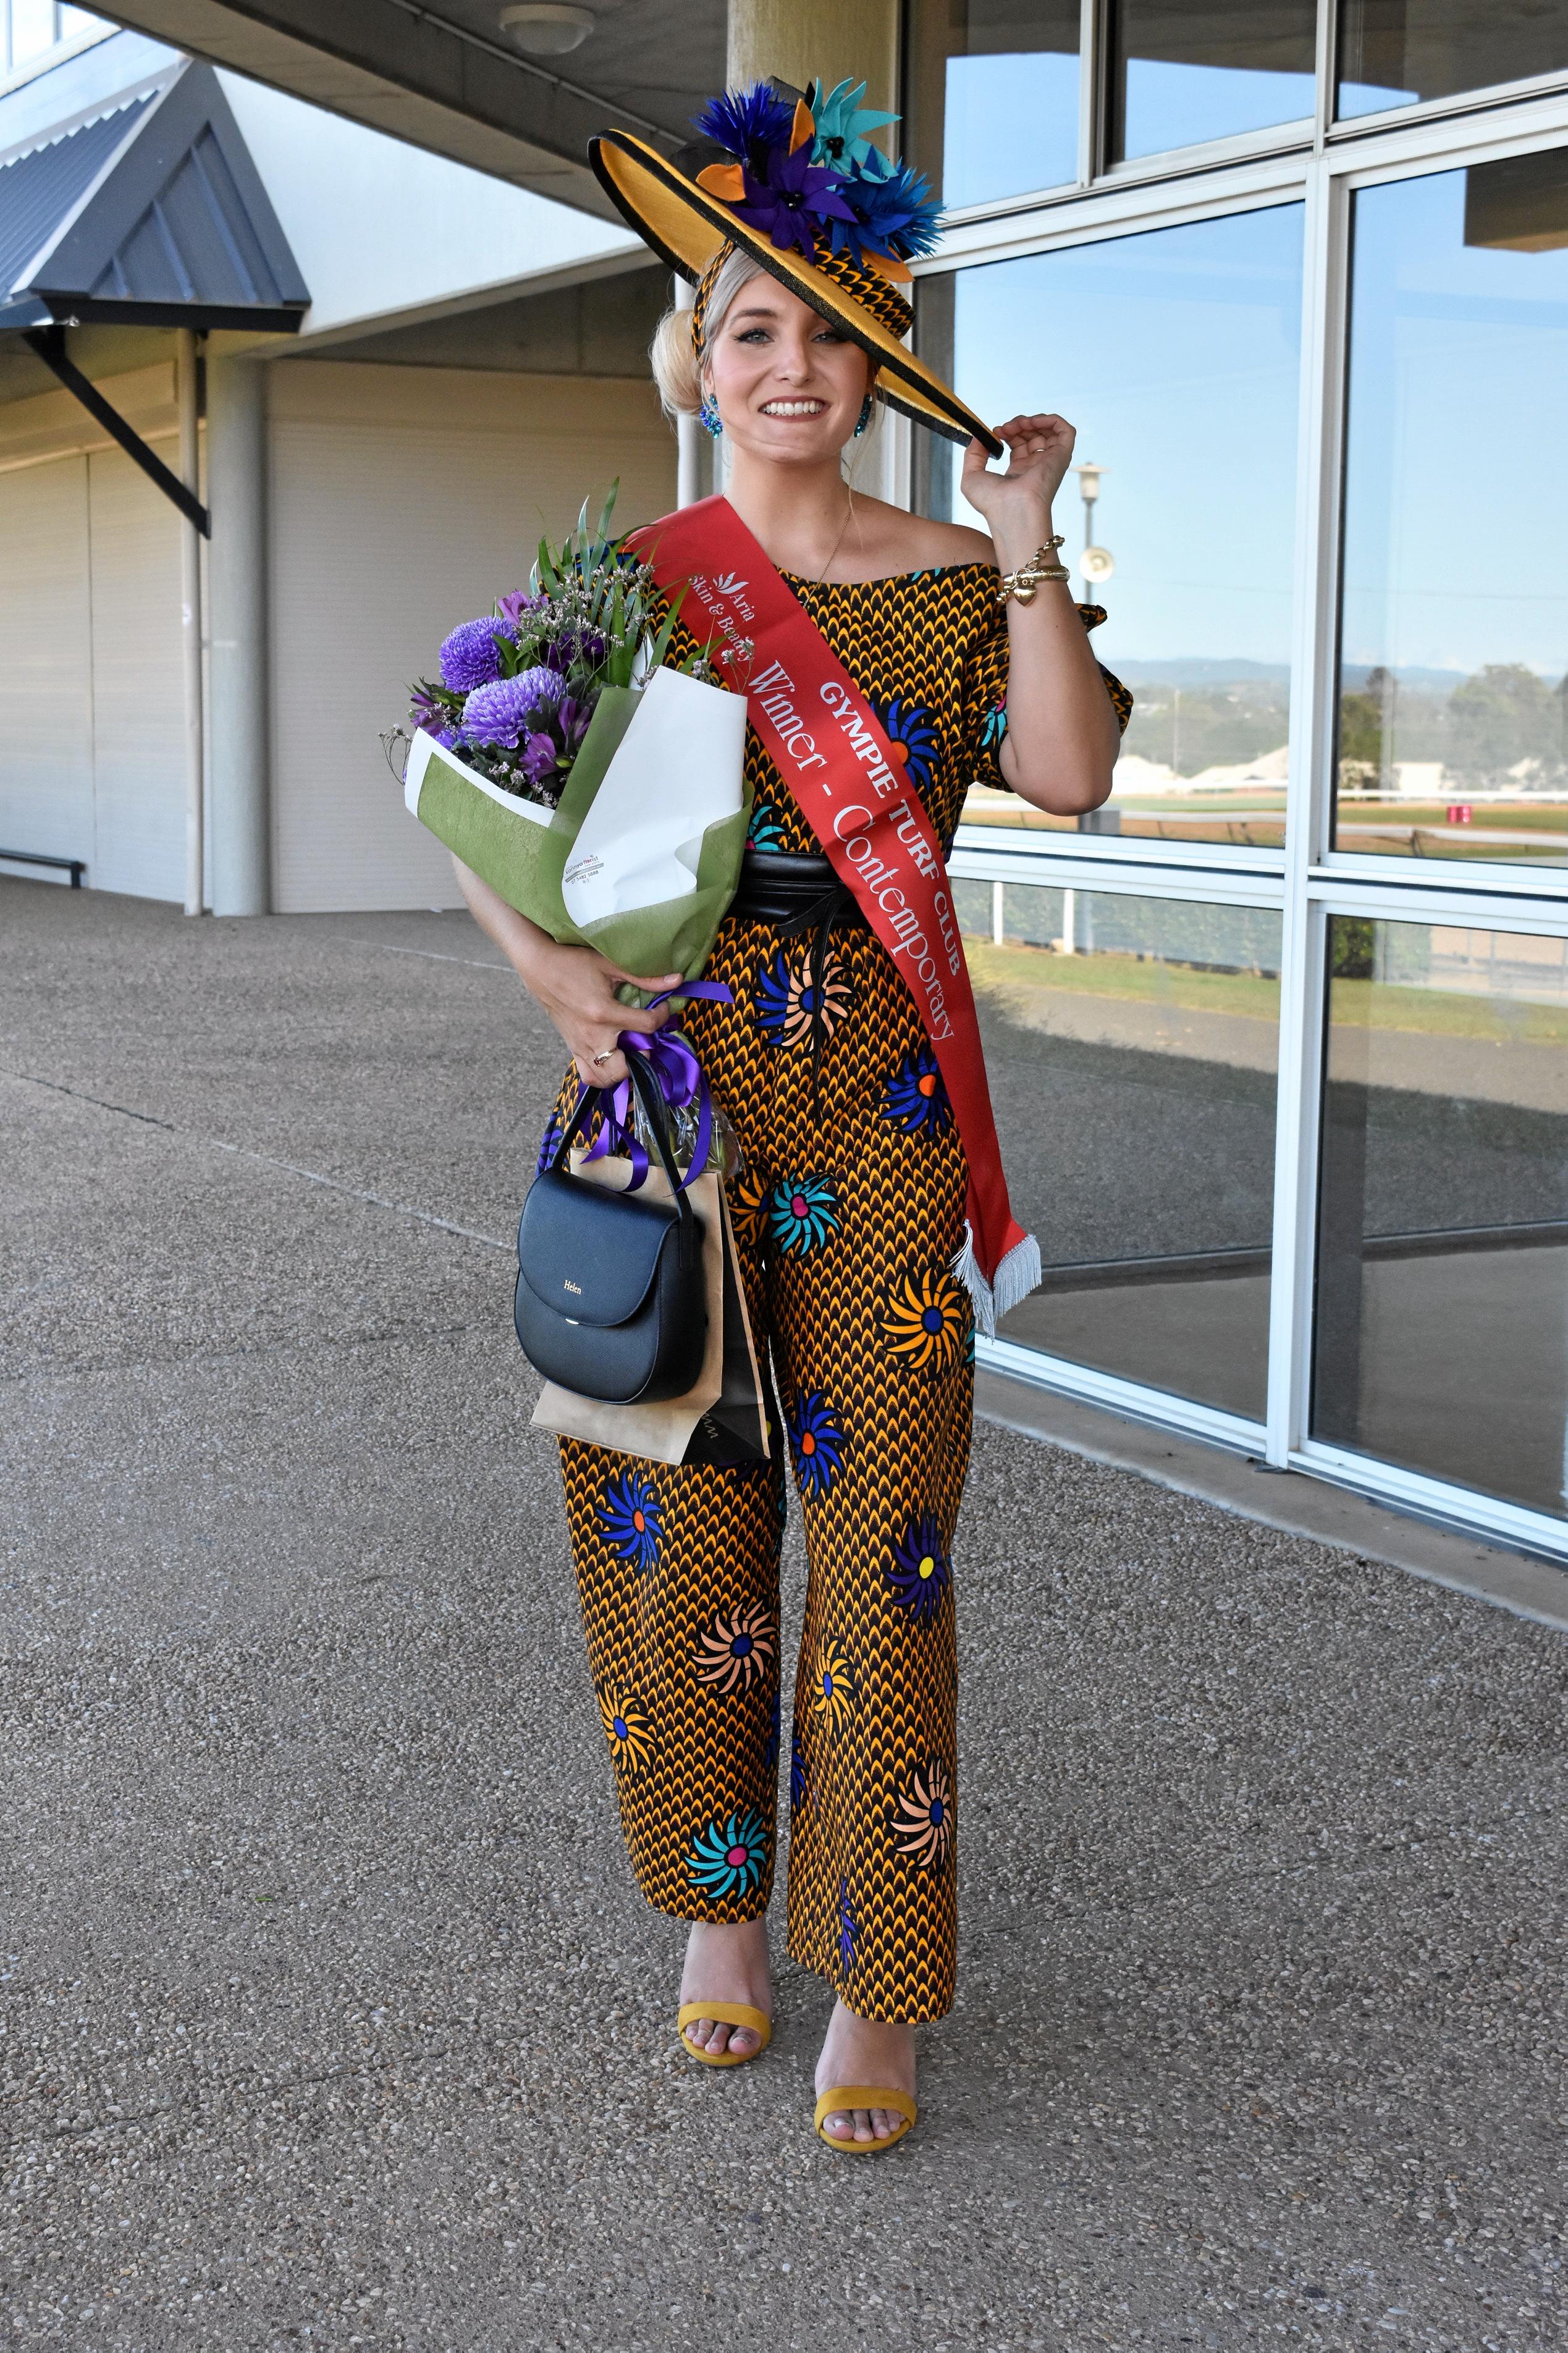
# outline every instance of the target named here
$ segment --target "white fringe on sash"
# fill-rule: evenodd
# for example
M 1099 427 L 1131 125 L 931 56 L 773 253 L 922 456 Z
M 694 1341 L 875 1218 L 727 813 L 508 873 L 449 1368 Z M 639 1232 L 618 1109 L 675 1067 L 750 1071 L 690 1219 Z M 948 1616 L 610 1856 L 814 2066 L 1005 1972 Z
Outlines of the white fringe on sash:
M 1001 1260 L 993 1281 L 986 1281 L 974 1254 L 973 1229 L 966 1219 L 963 1244 L 951 1263 L 951 1271 L 963 1283 L 973 1301 L 977 1332 L 985 1337 L 994 1337 L 997 1322 L 1034 1291 L 1043 1280 L 1039 1244 L 1032 1235 L 1026 1235 Z

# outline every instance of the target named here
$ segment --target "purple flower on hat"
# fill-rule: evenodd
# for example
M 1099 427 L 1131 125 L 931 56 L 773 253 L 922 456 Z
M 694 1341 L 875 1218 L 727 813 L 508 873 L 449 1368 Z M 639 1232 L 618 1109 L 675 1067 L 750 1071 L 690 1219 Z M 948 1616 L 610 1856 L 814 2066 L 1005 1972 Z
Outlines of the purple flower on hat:
M 766 154 L 766 178 L 759 178 L 749 165 L 743 167 L 745 197 L 732 207 L 738 217 L 768 236 L 776 249 L 798 248 L 808 261 L 815 252 L 815 224 L 837 220 L 857 227 L 856 216 L 839 193 L 839 175 L 812 162 L 810 146 L 804 144 L 791 154 L 777 146 Z
M 440 649 L 439 663 L 443 682 L 453 692 L 467 692 L 500 677 L 501 661 L 497 641 L 497 621 L 491 616 L 462 623 L 449 634 Z
M 562 697 L 562 680 L 554 670 L 537 666 L 510 679 L 496 679 L 476 687 L 465 702 L 462 718 L 464 733 L 474 742 L 515 746 L 525 733 L 537 730 L 539 722 L 555 709 Z
M 845 181 L 843 188 L 854 218 L 849 227 L 841 227 L 837 215 L 829 232 L 835 251 L 850 250 L 859 265 L 862 241 L 869 250 L 910 260 L 930 251 L 938 238 L 941 206 L 923 178 L 902 164 L 889 164 L 879 158 Z
M 744 90 L 724 92 L 710 100 L 693 122 L 699 132 L 745 162 L 757 161 L 772 147 L 790 138 L 794 119 L 793 107 L 778 97 L 766 81 L 759 81 Z

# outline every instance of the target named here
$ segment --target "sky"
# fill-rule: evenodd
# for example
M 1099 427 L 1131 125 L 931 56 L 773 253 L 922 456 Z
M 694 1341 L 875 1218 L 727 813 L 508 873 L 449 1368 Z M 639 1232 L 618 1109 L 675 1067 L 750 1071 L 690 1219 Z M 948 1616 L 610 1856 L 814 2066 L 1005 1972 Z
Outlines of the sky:
M 954 375 L 960 395 L 994 422 L 1020 410 L 1058 410 L 1078 427 L 1077 459 L 1105 466 L 1094 531 L 1118 567 L 1103 596 L 1111 617 L 1095 641 L 1103 659 L 1207 657 L 1284 663 L 1290 658 L 1292 543 L 1299 384 L 1302 207 L 1293 204 L 963 271 L 956 283 Z M 1082 545 L 1082 513 L 1070 475 L 1059 519 L 1070 560 Z
M 1105 466 L 1094 535 L 1116 558 L 1097 647 L 1104 659 L 1289 660 L 1300 322 L 1301 206 L 1288 205 L 963 271 L 956 281 L 954 376 L 960 393 L 993 422 L 1018 410 L 1058 409 L 1078 427 L 1077 458 Z M 1465 244 L 1467 174 L 1459 169 L 1360 192 L 1354 205 L 1347 436 L 1344 654 L 1347 662 L 1473 672 L 1486 663 L 1523 663 L 1555 681 L 1568 660 L 1568 247 L 1536 253 Z M 1070 476 L 1059 514 L 1070 558 L 1083 543 L 1082 513 Z

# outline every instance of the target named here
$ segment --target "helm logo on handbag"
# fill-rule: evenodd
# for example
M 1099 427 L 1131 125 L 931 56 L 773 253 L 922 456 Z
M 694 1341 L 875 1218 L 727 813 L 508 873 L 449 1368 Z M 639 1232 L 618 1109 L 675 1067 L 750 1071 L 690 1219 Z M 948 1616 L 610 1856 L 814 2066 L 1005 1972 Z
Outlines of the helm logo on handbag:
M 566 1277 L 563 1281 L 563 1288 L 576 1296 L 582 1296 L 582 1287 Z

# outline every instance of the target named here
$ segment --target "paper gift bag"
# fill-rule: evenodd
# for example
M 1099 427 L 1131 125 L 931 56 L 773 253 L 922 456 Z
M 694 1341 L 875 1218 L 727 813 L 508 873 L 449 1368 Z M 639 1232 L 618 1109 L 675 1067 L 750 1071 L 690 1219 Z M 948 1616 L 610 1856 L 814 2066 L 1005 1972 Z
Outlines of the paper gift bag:
M 768 1419 L 721 1182 L 716 1173 L 700 1176 L 686 1188 L 702 1230 L 708 1340 L 700 1378 L 684 1397 L 653 1403 L 619 1405 L 584 1397 L 546 1382 L 531 1418 L 532 1425 L 606 1448 L 662 1462 L 724 1464 L 767 1460 L 770 1451 Z M 623 1190 L 631 1176 L 630 1161 L 614 1156 L 590 1162 L 573 1153 L 573 1174 Z M 642 1189 L 648 1198 L 668 1200 L 671 1189 L 661 1169 L 649 1167 Z

